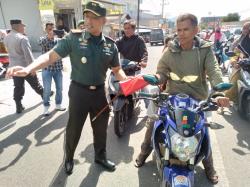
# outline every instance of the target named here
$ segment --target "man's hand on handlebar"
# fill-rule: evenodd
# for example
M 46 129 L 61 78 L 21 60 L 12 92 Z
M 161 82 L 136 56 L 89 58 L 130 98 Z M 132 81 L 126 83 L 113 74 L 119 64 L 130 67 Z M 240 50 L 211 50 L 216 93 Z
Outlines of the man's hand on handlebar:
M 223 107 L 229 107 L 230 106 L 230 102 L 229 98 L 220 96 L 219 96 L 214 99 L 218 106 Z
M 145 74 L 147 75 L 143 75 L 143 79 L 147 82 L 152 85 L 158 85 L 160 83 L 159 80 L 158 76 L 157 75 L 149 74 Z

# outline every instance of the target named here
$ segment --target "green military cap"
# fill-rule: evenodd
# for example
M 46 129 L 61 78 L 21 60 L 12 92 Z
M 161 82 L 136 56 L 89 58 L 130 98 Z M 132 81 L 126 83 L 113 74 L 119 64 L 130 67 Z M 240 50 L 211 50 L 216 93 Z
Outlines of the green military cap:
M 103 4 L 100 3 L 95 1 L 89 1 L 86 5 L 85 9 L 84 9 L 83 13 L 87 12 L 91 12 L 97 16 L 100 17 L 105 17 L 106 15 L 106 9 L 103 5 Z
M 82 24 L 84 24 L 85 21 L 82 19 L 83 20 L 79 20 L 77 26 L 78 26 Z

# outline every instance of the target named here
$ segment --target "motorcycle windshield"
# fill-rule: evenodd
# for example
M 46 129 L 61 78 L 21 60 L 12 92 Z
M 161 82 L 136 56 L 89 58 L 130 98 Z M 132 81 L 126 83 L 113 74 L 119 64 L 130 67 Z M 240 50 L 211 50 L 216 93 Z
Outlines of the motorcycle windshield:
M 173 114 L 171 118 L 174 118 L 171 120 L 175 121 L 177 128 L 178 133 L 183 136 L 185 137 L 189 137 L 194 135 L 196 125 L 199 121 L 200 119 L 200 115 L 190 110 L 183 108 L 179 108 L 178 106 L 173 112 Z

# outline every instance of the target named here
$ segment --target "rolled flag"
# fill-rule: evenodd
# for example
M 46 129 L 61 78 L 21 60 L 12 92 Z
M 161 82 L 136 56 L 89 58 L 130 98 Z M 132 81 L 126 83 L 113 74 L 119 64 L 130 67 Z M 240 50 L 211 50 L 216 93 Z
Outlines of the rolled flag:
M 149 84 L 143 79 L 142 75 L 138 75 L 133 77 L 126 79 L 128 80 L 122 81 L 120 81 L 119 84 L 121 90 L 124 95 L 127 96 L 143 88 Z

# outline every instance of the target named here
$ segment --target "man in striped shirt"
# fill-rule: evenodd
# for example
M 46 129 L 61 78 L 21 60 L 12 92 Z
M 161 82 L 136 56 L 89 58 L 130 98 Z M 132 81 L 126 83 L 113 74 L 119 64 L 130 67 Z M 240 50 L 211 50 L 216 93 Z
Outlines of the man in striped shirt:
M 64 111 L 66 109 L 61 105 L 62 103 L 62 71 L 63 67 L 62 60 L 58 60 L 57 62 L 52 65 L 47 66 L 47 67 L 42 70 L 42 75 L 44 90 L 43 94 L 43 98 L 44 110 L 43 115 L 48 116 L 50 113 L 49 109 L 50 105 L 50 99 L 51 87 L 52 79 L 53 77 L 55 83 L 56 89 L 55 101 L 56 105 L 56 110 L 60 111 Z M 42 52 L 43 54 L 47 52 L 51 49 L 57 44 L 58 38 L 56 38 L 53 30 L 54 28 L 54 24 L 50 22 L 47 22 L 45 26 L 46 35 L 40 38 L 39 43 L 39 44 L 42 48 Z

